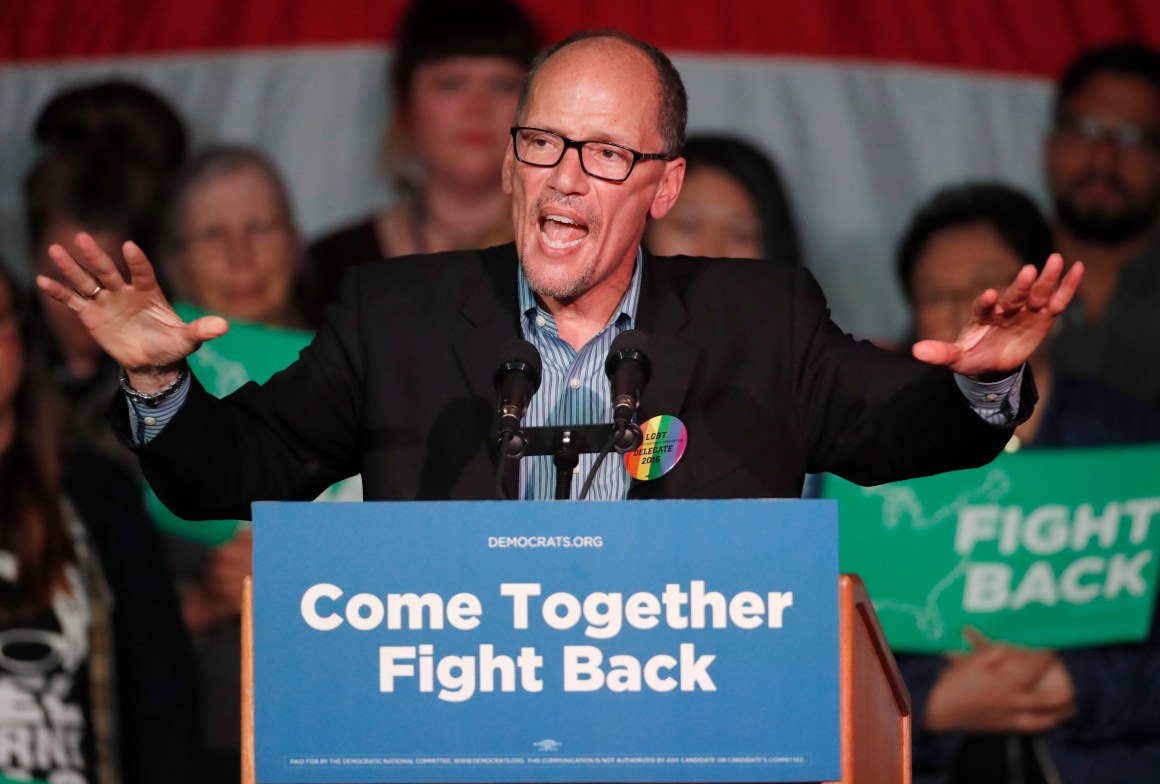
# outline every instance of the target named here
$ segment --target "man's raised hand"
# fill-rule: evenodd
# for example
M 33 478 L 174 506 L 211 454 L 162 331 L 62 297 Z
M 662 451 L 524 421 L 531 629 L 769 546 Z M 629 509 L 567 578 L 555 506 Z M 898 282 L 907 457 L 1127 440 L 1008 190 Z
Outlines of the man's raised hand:
M 1026 265 L 1003 293 L 990 288 L 978 296 L 972 306 L 971 316 L 954 343 L 932 340 L 920 341 L 913 346 L 914 357 L 932 364 L 943 365 L 960 374 L 974 377 L 998 374 L 1008 375 L 1018 369 L 1031 355 L 1050 331 L 1056 317 L 1064 311 L 1074 296 L 1083 274 L 1083 264 L 1076 261 L 1064 276 L 1062 256 L 1052 253 L 1040 273 L 1031 265 Z
M 144 393 L 153 393 L 175 379 L 184 359 L 206 341 L 224 334 L 228 328 L 227 322 L 218 316 L 205 316 L 187 324 L 178 317 L 159 286 L 152 265 L 135 242 L 126 242 L 122 249 L 129 273 L 128 280 L 91 236 L 82 232 L 75 236 L 75 253 L 56 243 L 48 249 L 49 256 L 62 274 L 63 282 L 42 275 L 37 277 L 37 285 L 45 294 L 73 310 L 102 349 L 127 371 L 131 386 Z

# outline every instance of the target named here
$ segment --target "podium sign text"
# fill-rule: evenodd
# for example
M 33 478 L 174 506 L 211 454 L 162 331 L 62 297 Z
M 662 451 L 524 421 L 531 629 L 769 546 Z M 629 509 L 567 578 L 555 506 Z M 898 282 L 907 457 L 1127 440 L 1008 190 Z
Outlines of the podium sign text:
M 827 501 L 660 501 L 655 502 L 260 504 L 254 506 L 255 738 L 258 782 L 495 782 L 812 781 L 840 779 L 836 505 Z

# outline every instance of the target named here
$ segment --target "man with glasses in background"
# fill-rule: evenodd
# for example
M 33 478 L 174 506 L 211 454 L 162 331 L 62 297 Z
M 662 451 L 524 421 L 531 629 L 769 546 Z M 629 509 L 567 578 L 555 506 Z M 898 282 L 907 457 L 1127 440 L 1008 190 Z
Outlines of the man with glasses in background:
M 1055 105 L 1054 128 L 1046 143 L 1045 167 L 1056 214 L 1055 245 L 1067 260 L 1082 259 L 1087 269 L 1076 300 L 1063 317 L 1061 331 L 1052 344 L 1057 366 L 1068 374 L 1102 380 L 1150 404 L 1160 404 L 1160 113 L 1160 53 L 1144 44 L 1117 44 L 1084 53 L 1069 66 L 1060 79 Z
M 822 294 L 807 271 L 783 264 L 681 258 L 656 260 L 640 246 L 647 219 L 667 214 L 682 188 L 686 96 L 679 75 L 664 53 L 621 32 L 580 33 L 537 57 L 521 95 L 503 172 L 503 188 L 512 195 L 515 246 L 420 256 L 357 268 L 347 276 L 318 336 L 297 362 L 262 387 L 248 386 L 218 402 L 189 377 L 183 358 L 227 327 L 213 316 L 185 324 L 173 317 L 140 250 L 126 246 L 133 281 L 127 282 L 90 238 L 79 236 L 74 254 L 57 245 L 50 252 L 69 284 L 38 279 L 45 292 L 71 307 L 123 369 L 127 398 L 112 409 L 119 431 L 140 456 L 152 486 L 171 509 L 185 517 L 246 517 L 253 499 L 309 499 L 338 479 L 361 471 L 367 500 L 495 497 L 497 454 L 493 379 L 503 345 L 520 336 L 534 345 L 543 359 L 543 382 L 523 417 L 524 426 L 610 422 L 611 395 L 603 367 L 614 337 L 631 328 L 648 332 L 652 371 L 636 420 L 667 414 L 680 419 L 688 438 L 682 460 L 651 482 L 632 479 L 620 459 L 602 463 L 589 499 L 797 497 L 806 471 L 831 471 L 866 485 L 984 463 L 997 454 L 1035 400 L 1034 386 L 1022 365 L 1070 301 L 1083 273 L 1077 264 L 1064 276 L 1062 259 L 1053 256 L 1040 276 L 1030 265 L 1005 292 L 982 292 L 959 341 L 920 343 L 914 360 L 850 339 L 831 322 Z M 525 459 L 507 476 L 521 499 L 552 498 L 551 458 Z M 594 456 L 586 455 L 575 473 L 572 498 L 591 470 Z

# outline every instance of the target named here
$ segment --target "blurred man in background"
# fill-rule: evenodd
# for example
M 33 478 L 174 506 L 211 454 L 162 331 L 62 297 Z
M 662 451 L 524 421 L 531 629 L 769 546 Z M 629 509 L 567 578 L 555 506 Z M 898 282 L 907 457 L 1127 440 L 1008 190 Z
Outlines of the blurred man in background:
M 1081 54 L 1061 77 L 1055 108 L 1054 128 L 1046 145 L 1046 172 L 1056 213 L 1055 244 L 1068 260 L 1084 260 L 1087 271 L 1078 296 L 1064 318 L 1054 349 L 1058 368 L 1073 375 L 1103 380 L 1148 403 L 1160 404 L 1160 236 L 1156 230 L 1160 216 L 1160 52 L 1141 44 L 1119 44 Z

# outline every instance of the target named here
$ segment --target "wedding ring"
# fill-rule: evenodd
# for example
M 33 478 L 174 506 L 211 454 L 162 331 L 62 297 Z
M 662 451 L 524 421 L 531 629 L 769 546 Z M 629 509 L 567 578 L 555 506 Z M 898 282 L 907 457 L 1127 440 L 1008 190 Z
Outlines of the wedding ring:
M 104 288 L 102 284 L 97 283 L 96 287 L 91 293 L 87 294 L 80 294 L 83 298 L 87 300 L 91 300 L 95 298 Z

